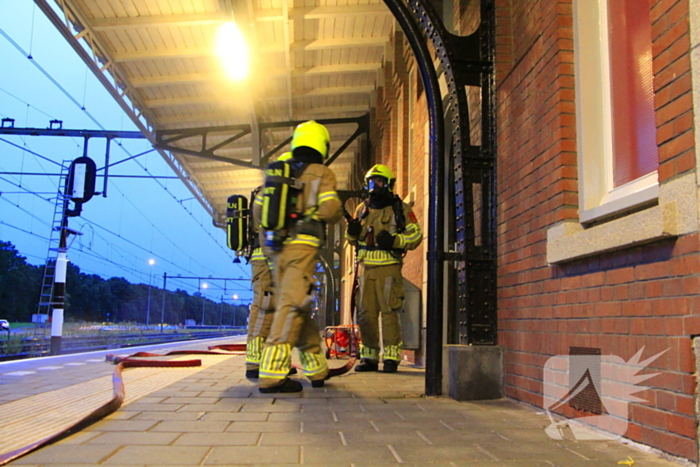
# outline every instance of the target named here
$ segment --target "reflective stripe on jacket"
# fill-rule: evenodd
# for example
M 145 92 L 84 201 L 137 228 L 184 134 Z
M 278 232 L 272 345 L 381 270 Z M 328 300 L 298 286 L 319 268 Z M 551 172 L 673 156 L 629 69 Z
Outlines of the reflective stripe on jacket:
M 349 243 L 357 248 L 357 259 L 366 266 L 381 266 L 402 263 L 402 250 L 413 250 L 419 245 L 422 239 L 422 231 L 409 205 L 402 202 L 403 212 L 405 220 L 405 231 L 397 233 L 396 215 L 392 206 L 390 205 L 380 209 L 370 208 L 368 213 L 361 221 L 361 231 L 358 237 L 352 237 L 346 233 L 345 237 Z M 387 231 L 395 236 L 392 251 L 378 249 L 374 240 L 381 231 Z M 355 218 L 360 218 L 365 206 L 364 202 L 358 206 L 355 213 Z M 372 228 L 371 236 L 369 233 Z

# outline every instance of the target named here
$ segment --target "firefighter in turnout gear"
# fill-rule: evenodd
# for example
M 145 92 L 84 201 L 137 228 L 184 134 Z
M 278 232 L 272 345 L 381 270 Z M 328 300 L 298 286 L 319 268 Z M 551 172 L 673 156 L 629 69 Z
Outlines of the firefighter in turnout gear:
M 263 393 L 298 392 L 302 390 L 301 382 L 287 378 L 291 365 L 291 354 L 293 346 L 298 348 L 304 375 L 311 380 L 313 387 L 322 387 L 329 373 L 325 357 L 322 351 L 319 329 L 311 317 L 310 306 L 316 285 L 315 272 L 318 260 L 318 250 L 325 241 L 326 224 L 337 223 L 342 216 L 341 203 L 336 192 L 336 179 L 332 171 L 323 164 L 329 153 L 330 136 L 326 128 L 314 121 L 309 121 L 296 126 L 291 143 L 293 157 L 290 162 L 294 168 L 294 176 L 302 187 L 297 195 L 291 213 L 293 220 L 284 231 L 285 238 L 281 251 L 275 261 L 274 280 L 276 287 L 276 308 L 270 334 L 267 338 L 260 367 L 259 391 Z
M 260 221 L 259 210 L 262 206 L 262 186 L 254 191 L 253 210 L 253 249 L 251 259 L 251 269 L 253 296 L 253 300 L 251 304 L 248 324 L 246 350 L 246 378 L 254 379 L 259 377 L 259 369 L 263 348 L 266 340 L 269 335 L 275 309 L 273 274 L 274 266 L 274 257 L 268 252 L 264 252 L 262 247 L 265 241 L 265 233 L 260 227 Z M 285 152 L 277 160 L 288 160 L 292 158 L 291 152 Z
M 365 176 L 365 187 L 369 195 L 368 199 L 359 205 L 355 213 L 355 219 L 348 222 L 346 238 L 351 245 L 355 246 L 358 264 L 357 317 L 361 335 L 360 353 L 361 361 L 356 367 L 355 371 L 377 371 L 379 359 L 379 318 L 381 323 L 383 350 L 383 371 L 389 373 L 396 372 L 401 358 L 402 340 L 399 313 L 402 308 L 405 295 L 401 271 L 404 253 L 416 248 L 422 240 L 422 231 L 410 207 L 393 193 L 395 179 L 393 173 L 387 166 L 379 164 L 372 167 Z

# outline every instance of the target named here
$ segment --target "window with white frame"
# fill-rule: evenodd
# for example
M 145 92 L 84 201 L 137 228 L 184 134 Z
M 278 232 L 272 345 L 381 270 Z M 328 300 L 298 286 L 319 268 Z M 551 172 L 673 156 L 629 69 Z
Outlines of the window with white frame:
M 574 35 L 576 86 L 577 140 L 579 177 L 579 209 L 580 221 L 586 223 L 624 212 L 654 201 L 658 196 L 658 155 L 653 94 L 653 81 L 651 39 L 651 26 L 648 3 L 640 4 L 638 0 L 574 0 Z

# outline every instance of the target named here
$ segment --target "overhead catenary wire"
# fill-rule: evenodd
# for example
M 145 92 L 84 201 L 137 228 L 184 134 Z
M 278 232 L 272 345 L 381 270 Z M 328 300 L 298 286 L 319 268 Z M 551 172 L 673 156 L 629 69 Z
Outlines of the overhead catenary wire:
M 177 269 L 193 276 L 195 273 L 177 264 L 170 261 L 148 249 L 142 247 L 129 239 L 106 228 L 87 218 L 83 217 L 86 222 L 97 227 L 138 248 L 146 252 L 150 255 L 158 258 L 163 261 L 172 265 Z M 34 195 L 47 202 L 53 204 L 51 200 L 43 197 L 29 189 L 2 177 L 0 179 L 21 189 L 30 194 Z M 22 208 L 11 201 L 1 197 L 0 198 L 1 199 L 18 208 L 35 218 L 49 227 L 50 225 Z M 97 235 L 104 240 L 107 245 L 117 248 L 114 244 L 110 242 L 103 237 L 96 234 Z M 48 242 L 50 240 L 44 237 L 40 237 Z M 26 232 L 30 232 L 23 229 L 17 229 Z M 127 253 L 126 250 L 121 250 Z
M 34 66 L 38 69 L 64 94 L 100 128 L 105 129 L 90 113 L 86 108 L 82 105 L 64 88 L 51 75 L 51 74 L 42 67 L 28 54 L 4 31 L 0 28 L 0 34 L 4 36 L 18 51 L 31 60 Z M 232 259 L 232 253 L 223 247 L 222 243 L 218 240 L 201 224 L 190 210 L 184 204 L 178 203 L 188 214 L 202 229 L 205 233 L 228 257 Z M 154 179 L 158 185 L 170 195 L 176 202 L 178 201 L 176 196 L 165 186 L 156 179 Z M 121 143 L 117 141 L 118 146 L 130 157 L 135 157 Z M 147 173 L 153 178 L 153 173 L 137 160 L 135 162 Z M 250 273 L 243 269 L 241 265 L 236 264 L 246 276 Z M 27 149 L 9 142 L 8 143 L 27 151 Z
M 0 220 L 0 224 L 14 229 L 30 235 L 38 238 L 47 242 L 49 241 L 49 238 L 40 235 L 35 233 L 19 227 L 9 223 L 2 220 Z

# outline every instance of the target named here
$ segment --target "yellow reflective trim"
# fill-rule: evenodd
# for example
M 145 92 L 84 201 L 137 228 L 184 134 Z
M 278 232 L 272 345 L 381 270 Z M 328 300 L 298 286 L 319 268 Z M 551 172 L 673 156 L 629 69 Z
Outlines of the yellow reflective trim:
M 246 349 L 246 363 L 256 364 L 260 364 L 262 357 L 262 349 L 264 342 L 264 338 L 259 336 L 254 338 L 247 342 Z
M 335 193 L 337 192 L 327 192 L 320 194 L 317 199 L 319 205 L 326 201 L 334 199 L 339 199 L 337 194 Z
M 303 234 L 299 234 L 294 237 L 287 240 L 289 241 L 284 243 L 286 244 L 309 245 L 318 248 L 320 247 L 321 241 L 317 237 L 310 235 Z
M 401 262 L 400 258 L 394 257 L 390 252 L 382 250 L 372 250 L 359 249 L 358 256 L 358 260 L 366 265 L 370 265 L 375 266 L 395 264 L 400 264 Z
M 259 247 L 254 250 L 251 256 L 251 261 L 266 261 L 267 259 L 261 247 Z
M 365 358 L 374 361 L 378 361 L 379 359 L 379 349 L 371 348 L 360 344 L 360 356 L 361 358 Z

